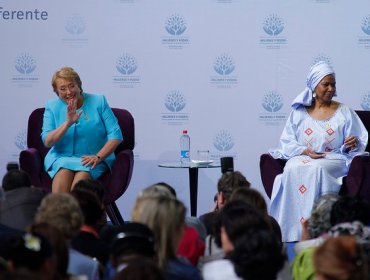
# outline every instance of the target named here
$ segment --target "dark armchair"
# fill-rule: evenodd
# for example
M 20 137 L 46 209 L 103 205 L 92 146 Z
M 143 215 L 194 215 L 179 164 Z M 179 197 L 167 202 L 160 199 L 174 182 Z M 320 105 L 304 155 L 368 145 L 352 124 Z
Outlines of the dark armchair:
M 343 182 L 340 192 L 341 195 L 359 196 L 363 197 L 370 202 L 370 156 L 356 156 L 352 162 L 348 173 Z M 274 179 L 278 174 L 282 173 L 285 165 L 286 160 L 274 159 L 271 155 L 266 153 L 261 155 L 260 160 L 260 172 L 263 186 L 268 197 L 271 198 Z M 370 111 L 356 111 L 356 112 L 370 134 Z M 369 142 L 365 150 L 370 152 Z
M 126 190 L 130 182 L 132 174 L 134 162 L 133 150 L 135 143 L 135 134 L 134 119 L 130 112 L 124 109 L 112 108 L 113 112 L 117 118 L 123 134 L 124 139 L 115 151 L 116 159 L 112 167 L 112 172 L 105 172 L 99 179 L 105 187 L 104 205 L 105 204 L 107 213 L 113 224 L 123 224 L 123 220 L 117 207 L 115 202 Z M 44 189 L 50 193 L 51 187 L 52 180 L 44 170 L 43 162 L 48 150 L 44 145 L 41 139 L 41 134 L 43 119 L 44 108 L 38 108 L 33 111 L 29 117 L 28 123 L 27 142 L 28 150 L 21 151 L 19 159 L 20 168 L 29 173 L 33 185 Z

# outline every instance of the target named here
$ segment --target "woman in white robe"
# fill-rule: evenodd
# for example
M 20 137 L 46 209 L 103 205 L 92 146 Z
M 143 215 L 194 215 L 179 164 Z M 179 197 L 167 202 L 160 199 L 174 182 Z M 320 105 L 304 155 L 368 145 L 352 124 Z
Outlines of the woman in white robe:
M 281 136 L 278 149 L 268 150 L 273 157 L 288 160 L 283 172 L 276 177 L 274 182 L 269 212 L 279 223 L 282 231 L 283 241 L 288 242 L 301 240 L 301 223 L 309 217 L 315 199 L 326 193 L 339 191 L 342 184 L 342 178 L 347 174 L 351 162 L 354 156 L 364 153 L 368 139 L 368 134 L 360 119 L 354 111 L 347 106 L 331 99 L 336 95 L 336 88 L 335 73 L 331 66 L 321 60 L 311 67 L 307 80 L 307 87 L 293 102 L 291 112 Z

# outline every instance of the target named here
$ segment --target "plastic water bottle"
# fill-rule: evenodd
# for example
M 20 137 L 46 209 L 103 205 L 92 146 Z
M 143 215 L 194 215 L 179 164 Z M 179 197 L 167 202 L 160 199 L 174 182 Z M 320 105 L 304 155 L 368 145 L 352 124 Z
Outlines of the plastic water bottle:
M 180 139 L 180 148 L 181 154 L 180 158 L 181 164 L 186 164 L 190 163 L 190 137 L 187 133 L 187 130 L 183 130 Z

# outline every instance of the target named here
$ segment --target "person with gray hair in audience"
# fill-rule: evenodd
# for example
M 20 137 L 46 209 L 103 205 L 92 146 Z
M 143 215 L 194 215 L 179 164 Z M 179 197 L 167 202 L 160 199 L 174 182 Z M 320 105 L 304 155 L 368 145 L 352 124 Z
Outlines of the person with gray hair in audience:
M 300 277 L 299 279 L 311 279 L 314 274 L 314 269 L 312 263 L 312 257 L 316 248 L 322 244 L 328 237 L 342 235 L 356 235 L 358 238 L 366 233 L 366 241 L 367 247 L 370 243 L 369 234 L 367 234 L 369 231 L 368 225 L 370 220 L 370 206 L 368 202 L 361 198 L 357 197 L 339 196 L 335 202 L 329 202 L 332 206 L 328 210 L 330 211 L 329 222 L 327 222 L 328 216 L 326 220 L 326 225 L 331 227 L 316 238 L 302 242 L 304 244 L 299 244 L 298 248 L 299 252 L 295 257 L 292 266 L 293 278 Z
M 326 233 L 332 226 L 330 221 L 331 211 L 333 205 L 339 198 L 339 194 L 335 193 L 327 193 L 316 200 L 313 206 L 310 217 L 302 223 L 302 237 L 300 242 L 297 242 L 294 248 L 296 255 L 304 249 L 308 247 L 314 246 L 322 243 L 320 239 L 321 235 Z

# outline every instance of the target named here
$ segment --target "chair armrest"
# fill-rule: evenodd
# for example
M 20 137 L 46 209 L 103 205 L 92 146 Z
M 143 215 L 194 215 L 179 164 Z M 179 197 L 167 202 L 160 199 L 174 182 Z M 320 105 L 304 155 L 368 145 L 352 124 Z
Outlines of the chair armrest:
M 21 169 L 28 173 L 31 179 L 32 184 L 35 186 L 41 186 L 40 175 L 43 170 L 43 162 L 42 162 L 40 153 L 34 148 L 30 148 L 20 152 L 19 159 L 20 169 Z
M 352 161 L 347 175 L 345 178 L 344 184 L 343 184 L 345 189 L 342 191 L 346 194 L 350 196 L 355 196 L 360 194 L 363 181 L 366 174 L 366 166 L 368 166 L 370 162 L 370 156 L 366 155 L 364 156 L 355 156 Z
M 275 178 L 277 175 L 282 173 L 286 162 L 286 160 L 278 159 L 273 158 L 270 154 L 266 153 L 260 156 L 260 170 L 262 183 L 264 187 L 266 193 L 269 198 L 271 198 L 271 196 L 273 185 Z
M 126 190 L 131 180 L 134 162 L 133 151 L 129 149 L 125 149 L 118 153 L 112 167 L 111 173 L 108 173 L 103 176 L 101 180 L 105 187 L 104 204 L 106 205 L 117 200 Z

